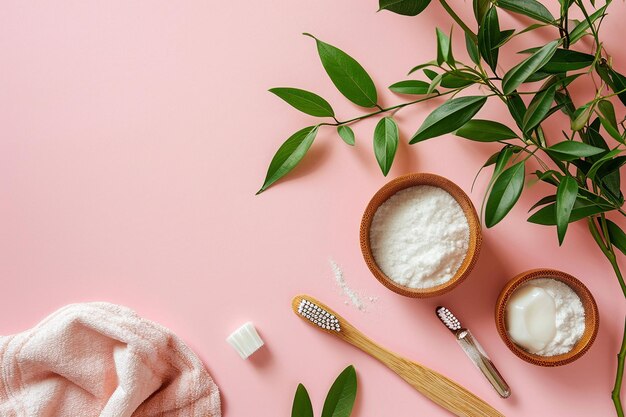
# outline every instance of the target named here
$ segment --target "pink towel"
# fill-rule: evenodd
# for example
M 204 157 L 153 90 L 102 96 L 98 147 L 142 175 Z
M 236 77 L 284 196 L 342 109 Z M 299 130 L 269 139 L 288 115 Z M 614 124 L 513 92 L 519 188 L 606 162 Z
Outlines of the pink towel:
M 0 338 L 0 417 L 139 417 L 158 416 L 169 417 L 180 416 L 221 417 L 219 391 L 198 357 L 170 331 L 162 326 L 142 318 L 127 308 L 107 303 L 71 304 L 52 314 L 34 328 L 19 334 Z

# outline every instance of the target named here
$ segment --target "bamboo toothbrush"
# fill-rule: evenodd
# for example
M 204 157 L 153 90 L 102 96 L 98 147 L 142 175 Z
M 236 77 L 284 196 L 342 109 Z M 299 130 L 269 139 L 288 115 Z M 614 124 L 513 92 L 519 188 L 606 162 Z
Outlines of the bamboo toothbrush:
M 409 360 L 389 351 L 371 340 L 335 312 L 319 301 L 312 297 L 305 295 L 297 295 L 292 301 L 292 307 L 295 313 L 310 324 L 349 343 L 375 358 L 392 370 L 418 391 L 435 403 L 459 417 L 504 417 L 504 415 L 470 392 L 450 379 L 424 366 Z

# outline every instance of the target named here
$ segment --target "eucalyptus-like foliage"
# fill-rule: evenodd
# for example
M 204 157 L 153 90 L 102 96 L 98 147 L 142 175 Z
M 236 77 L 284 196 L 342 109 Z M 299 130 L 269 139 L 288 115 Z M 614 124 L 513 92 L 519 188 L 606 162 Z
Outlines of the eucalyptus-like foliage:
M 341 372 L 332 385 L 327 394 L 322 410 L 321 417 L 350 417 L 356 399 L 357 389 L 357 378 L 354 366 L 350 365 Z M 305 387 L 299 383 L 295 394 L 292 409 L 291 417 L 314 417 L 314 413 L 311 401 L 308 393 Z
M 609 51 L 602 45 L 601 32 L 602 21 L 610 11 L 610 0 L 561 0 L 546 5 L 536 0 L 472 0 L 475 21 L 467 22 L 460 18 L 446 0 L 438 1 L 464 34 L 464 51 L 453 45 L 451 31 L 436 28 L 432 37 L 437 52 L 431 61 L 418 63 L 409 72 L 409 78 L 392 84 L 389 89 L 407 100 L 388 107 L 380 107 L 376 86 L 362 65 L 340 49 L 316 39 L 319 57 L 331 81 L 344 96 L 355 104 L 370 109 L 359 115 L 345 118 L 336 115 L 330 104 L 316 94 L 300 89 L 278 88 L 271 91 L 300 111 L 320 118 L 313 125 L 294 134 L 279 149 L 271 163 L 262 192 L 287 173 L 304 157 L 318 131 L 329 126 L 336 128 L 340 138 L 350 145 L 355 145 L 354 134 L 349 126 L 371 117 L 381 118 L 372 135 L 374 153 L 384 176 L 390 171 L 401 134 L 393 118 L 396 112 L 423 101 L 436 100 L 438 104 L 408 141 L 415 145 L 450 133 L 473 142 L 499 142 L 502 147 L 483 164 L 481 171 L 493 167 L 482 209 L 485 225 L 490 228 L 499 223 L 518 202 L 526 184 L 541 181 L 555 188 L 531 207 L 528 222 L 553 227 L 559 245 L 564 241 L 570 223 L 585 220 L 591 235 L 613 268 L 625 297 L 626 286 L 617 262 L 615 249 L 626 254 L 626 233 L 606 216 L 625 216 L 620 170 L 626 163 L 626 120 L 624 116 L 626 101 L 626 77 L 615 67 Z M 509 49 L 513 38 L 527 34 L 539 28 L 543 28 L 554 37 L 543 44 L 521 51 L 517 63 L 507 69 L 499 61 L 500 52 Z M 379 0 L 380 9 L 407 16 L 416 16 L 428 9 L 431 0 Z M 625 331 L 612 398 L 619 416 L 623 416 L 620 394 L 626 347 Z M 547 135 L 542 128 L 556 112 L 562 112 L 570 121 L 561 126 L 562 135 Z M 492 120 L 481 110 L 488 100 L 498 102 L 509 114 L 509 120 Z M 502 13 L 512 13 L 525 16 L 528 27 L 501 28 Z M 570 91 L 571 84 L 592 86 L 596 92 L 590 100 L 574 97 Z M 580 46 L 584 37 L 594 47 Z M 560 9 L 557 16 L 545 6 L 553 10 Z

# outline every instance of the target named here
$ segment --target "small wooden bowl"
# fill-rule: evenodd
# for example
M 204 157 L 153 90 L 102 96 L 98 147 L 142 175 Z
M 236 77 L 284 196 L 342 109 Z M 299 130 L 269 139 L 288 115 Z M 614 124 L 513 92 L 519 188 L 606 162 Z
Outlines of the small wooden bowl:
M 557 270 L 547 269 L 534 269 L 519 274 L 506 284 L 498 298 L 496 305 L 495 318 L 498 331 L 502 339 L 512 352 L 525 361 L 536 365 L 548 367 L 561 366 L 572 362 L 581 357 L 592 345 L 596 337 L 599 326 L 599 315 L 597 305 L 591 293 L 583 283 L 569 274 Z M 585 311 L 585 330 L 581 338 L 569 353 L 552 356 L 543 356 L 530 353 L 515 344 L 509 337 L 506 327 L 505 317 L 507 304 L 514 291 L 529 281 L 540 278 L 549 278 L 561 281 L 574 290 L 580 298 Z
M 449 180 L 438 175 L 427 173 L 413 173 L 398 177 L 385 185 L 372 197 L 363 215 L 360 228 L 360 244 L 363 256 L 368 267 L 374 276 L 387 288 L 397 293 L 408 297 L 419 298 L 438 296 L 451 290 L 458 285 L 468 276 L 477 260 L 480 250 L 482 239 L 482 233 L 479 219 L 473 204 L 465 192 L 458 186 Z M 446 283 L 429 288 L 419 289 L 410 288 L 398 284 L 385 275 L 375 262 L 370 243 L 370 228 L 375 214 L 379 207 L 389 198 L 401 190 L 420 185 L 428 185 L 441 188 L 449 193 L 460 205 L 467 219 L 470 231 L 468 251 L 466 256 L 454 277 Z

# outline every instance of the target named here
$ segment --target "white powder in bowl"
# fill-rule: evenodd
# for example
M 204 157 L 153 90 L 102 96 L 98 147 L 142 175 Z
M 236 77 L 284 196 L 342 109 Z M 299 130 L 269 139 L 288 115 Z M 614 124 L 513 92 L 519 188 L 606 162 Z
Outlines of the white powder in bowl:
M 569 352 L 581 338 L 585 330 L 585 312 L 584 307 L 577 293 L 568 285 L 558 280 L 547 278 L 538 278 L 530 281 L 526 284 L 538 287 L 546 291 L 555 300 L 556 314 L 556 334 L 553 340 L 543 349 L 535 353 L 542 356 L 553 356 L 563 354 Z
M 370 230 L 370 243 L 374 259 L 385 275 L 398 284 L 406 287 L 423 289 L 437 286 L 447 282 L 454 277 L 466 256 L 468 251 L 470 230 L 467 219 L 460 205 L 449 193 L 438 187 L 422 185 L 402 190 L 393 195 L 378 208 L 373 218 Z

